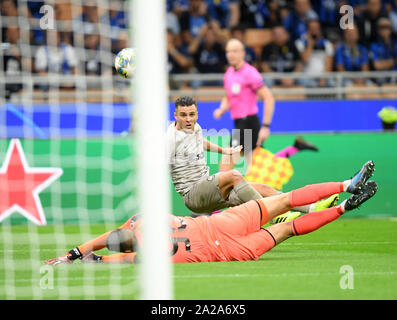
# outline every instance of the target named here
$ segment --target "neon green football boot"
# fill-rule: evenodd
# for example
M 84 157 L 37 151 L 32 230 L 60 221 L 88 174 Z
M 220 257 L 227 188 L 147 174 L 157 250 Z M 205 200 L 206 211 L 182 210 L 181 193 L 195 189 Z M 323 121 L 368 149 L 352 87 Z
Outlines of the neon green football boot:
M 313 211 L 321 211 L 334 206 L 338 203 L 339 199 L 339 194 L 335 194 L 325 199 L 319 201 L 315 203 L 315 206 Z
M 296 211 L 289 211 L 285 213 L 280 215 L 279 215 L 271 220 L 270 223 L 272 225 L 279 223 L 285 222 L 293 220 L 297 218 L 301 215 L 301 213 Z
M 315 203 L 312 212 L 325 210 L 326 209 L 335 206 L 339 200 L 339 194 L 335 194 L 325 199 L 319 201 Z M 301 214 L 300 212 L 293 211 L 289 211 L 285 213 L 276 217 L 270 221 L 271 225 L 284 222 L 290 221 L 295 219 L 299 217 Z

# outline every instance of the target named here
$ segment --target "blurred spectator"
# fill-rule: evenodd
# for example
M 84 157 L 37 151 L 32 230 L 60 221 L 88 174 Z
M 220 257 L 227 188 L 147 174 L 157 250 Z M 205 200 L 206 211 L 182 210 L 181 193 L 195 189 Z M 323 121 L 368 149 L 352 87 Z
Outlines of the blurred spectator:
M 111 51 L 114 55 L 110 62 L 112 71 L 113 71 L 113 75 L 118 75 L 118 74 L 113 65 L 114 65 L 114 61 L 115 55 L 116 55 L 123 49 L 129 47 L 128 35 L 127 30 L 124 30 L 119 36 L 119 37 L 116 41 L 112 43 L 112 47 Z M 130 87 L 129 86 L 129 82 L 124 80 L 119 76 L 115 77 L 114 78 L 114 86 L 119 90 Z
M 222 34 L 218 24 L 214 20 L 211 23 L 203 25 L 197 37 L 193 39 L 188 49 L 189 54 L 193 55 L 194 65 L 199 73 L 220 73 L 224 72 L 226 61 L 224 48 L 226 40 Z M 199 85 L 221 85 L 221 82 L 215 82 L 209 82 Z
M 252 47 L 246 45 L 245 40 L 245 28 L 241 26 L 237 26 L 232 28 L 231 27 L 230 33 L 231 31 L 231 38 L 233 38 L 238 40 L 245 45 L 245 61 L 257 68 L 257 59 L 255 51 Z
M 288 33 L 282 25 L 272 27 L 272 42 L 269 44 L 263 47 L 261 58 L 261 66 L 263 72 L 302 72 L 302 65 L 299 53 L 296 48 L 295 44 L 291 41 Z M 295 81 L 292 79 L 281 79 L 283 80 L 269 81 L 267 82 L 267 86 L 280 85 L 284 87 L 289 87 L 293 86 Z
M 332 71 L 332 66 L 334 50 L 331 42 L 323 37 L 320 22 L 317 20 L 307 21 L 307 33 L 295 42 L 295 44 L 300 54 L 303 64 L 303 71 L 310 75 L 319 75 L 323 73 Z M 309 78 L 307 79 L 302 79 L 302 82 L 305 86 L 314 87 L 318 85 L 323 86 L 327 85 L 327 81 L 323 79 L 318 80 L 318 81 L 313 78 Z
M 336 23 L 339 13 L 339 4 L 342 2 L 339 0 L 328 0 L 324 1 L 320 0 L 311 0 L 311 2 L 313 9 L 317 14 L 320 21 L 323 27 L 328 24 L 331 23 Z
M 341 27 L 340 29 L 339 23 L 341 16 L 340 12 L 340 7 L 345 4 L 347 4 L 347 1 L 335 0 L 313 0 L 311 1 L 314 10 L 318 15 L 325 37 L 329 40 L 334 43 L 339 42 L 342 38 Z
M 35 69 L 37 73 L 41 75 L 52 74 L 76 74 L 78 62 L 75 50 L 70 44 L 65 43 L 61 37 L 61 33 L 56 30 L 52 30 L 48 29 L 46 33 L 46 40 L 47 44 L 39 47 L 35 55 Z M 40 86 L 40 89 L 47 90 L 49 86 Z M 70 84 L 63 84 L 59 87 L 70 87 Z
M 2 52 L 3 58 L 3 63 L 4 73 L 6 77 L 21 75 L 22 70 L 29 68 L 28 58 L 23 58 L 21 52 L 19 41 L 20 37 L 19 32 L 19 28 L 16 26 L 10 26 L 6 29 L 5 38 L 5 42 L 3 45 L 4 51 Z M 20 83 L 8 83 L 5 85 L 6 95 L 6 99 L 9 99 L 12 94 L 20 91 L 24 86 Z
M 392 28 L 395 38 L 397 38 L 397 0 L 394 0 L 393 5 L 391 9 L 389 14 L 389 18 L 391 22 L 392 26 Z
M 43 17 L 43 13 L 40 13 L 40 8 L 46 3 L 43 1 L 27 1 L 27 6 L 28 10 L 26 14 L 30 18 L 36 19 L 38 20 Z M 35 45 L 40 45 L 44 44 L 45 40 L 45 34 L 44 30 L 40 29 L 33 29 L 31 30 L 32 38 L 32 44 Z M 22 9 L 26 9 L 24 5 L 22 5 Z
M 266 22 L 269 18 L 270 14 L 269 9 L 266 3 L 266 0 L 240 0 L 240 12 L 241 16 L 240 18 L 240 22 L 244 27 L 249 28 L 263 28 L 266 26 Z
M 360 17 L 363 12 L 366 8 L 367 4 L 367 0 L 349 0 L 347 1 L 342 1 L 342 4 L 346 4 L 352 6 L 353 8 L 354 14 L 356 17 Z
M 209 16 L 213 19 L 218 21 L 222 29 L 223 28 L 230 28 L 235 26 L 238 24 L 240 16 L 240 9 L 238 0 L 206 0 L 207 4 L 207 12 Z
M 2 0 L 1 3 L 1 15 L 4 16 L 14 17 L 18 16 L 18 12 L 16 2 L 13 0 Z
M 116 55 L 123 49 L 128 47 L 128 35 L 126 30 L 124 30 L 119 36 L 117 40 L 112 42 L 112 45 L 111 52 Z
M 123 9 L 123 4 L 119 1 L 114 1 L 114 0 L 109 3 L 109 8 L 108 12 L 103 15 L 100 19 L 101 23 L 106 25 L 110 25 L 110 37 L 113 41 L 117 40 L 121 32 L 127 28 L 127 21 L 125 13 Z
M 94 32 L 94 30 L 97 30 L 100 19 L 99 15 L 98 8 L 95 1 L 89 0 L 84 3 L 82 7 L 82 15 L 79 17 L 75 18 L 74 24 L 75 32 L 81 33 L 82 32 L 85 34 L 90 34 Z
M 269 15 L 267 23 L 267 27 L 271 27 L 276 26 L 282 24 L 283 20 L 287 16 L 289 12 L 286 7 L 286 3 L 283 3 L 283 1 L 275 0 L 271 0 L 267 2 L 267 3 L 269 10 Z
M 189 69 L 193 64 L 193 62 L 189 54 L 185 49 L 178 45 L 177 41 L 174 34 L 173 34 L 172 30 L 167 30 L 167 42 L 168 64 L 168 69 L 169 73 L 173 74 L 178 73 L 188 73 Z
M 382 1 L 383 9 L 387 12 L 385 13 L 390 13 L 393 9 L 395 6 L 394 0 L 384 0 Z
M 181 33 L 183 42 L 189 45 L 192 41 L 199 33 L 203 25 L 209 22 L 209 17 L 206 11 L 207 8 L 204 0 L 189 0 L 189 5 L 188 10 L 181 13 L 180 20 Z
M 100 36 L 97 34 L 89 34 L 84 37 L 85 46 L 84 65 L 85 75 L 104 76 L 110 76 L 112 72 L 112 68 L 110 67 L 109 63 L 104 63 L 102 60 L 103 58 L 101 54 L 100 47 Z M 95 83 L 87 81 L 86 88 L 101 88 L 101 83 Z
M 45 3 L 44 1 L 40 1 L 36 0 L 38 1 L 27 1 L 27 5 L 29 12 L 30 16 L 36 18 L 40 18 L 41 16 L 40 9 Z
M 87 34 L 84 39 L 85 45 L 85 49 L 84 67 L 86 75 L 102 75 L 102 66 L 99 49 L 100 39 L 99 35 L 95 34 Z
M 182 31 L 181 30 L 178 18 L 175 13 L 171 12 L 172 11 L 167 11 L 166 21 L 167 29 L 172 30 L 172 33 L 176 35 L 180 35 L 178 34 Z
M 337 71 L 369 71 L 369 63 L 368 52 L 366 48 L 362 45 L 358 43 L 359 39 L 359 34 L 358 27 L 355 25 L 353 29 L 344 29 L 344 42 L 338 46 L 335 56 L 335 63 Z M 355 84 L 359 84 L 364 82 L 364 78 L 357 78 L 353 79 L 345 79 L 344 86 L 349 85 Z
M 284 28 L 289 32 L 292 42 L 296 40 L 306 33 L 306 25 L 307 21 L 312 20 L 318 19 L 318 17 L 314 10 L 312 10 L 309 0 L 294 0 L 294 6 L 292 11 L 284 18 L 283 22 Z
M 377 24 L 379 19 L 383 17 L 387 17 L 386 13 L 382 9 L 382 5 L 381 0 L 368 0 L 366 9 L 362 13 L 361 17 L 358 20 L 358 24 L 360 32 L 360 40 L 368 47 L 373 42 L 377 41 Z
M 397 42 L 392 40 L 391 33 L 391 24 L 389 18 L 381 18 L 378 22 L 377 28 L 379 37 L 377 41 L 371 44 L 370 49 L 374 69 L 378 71 L 384 71 L 397 70 Z M 377 78 L 377 83 L 380 84 L 391 81 L 391 78 Z
M 167 0 L 166 6 L 167 10 L 167 12 L 171 12 L 177 16 L 179 19 L 183 12 L 188 10 L 189 6 L 189 0 Z

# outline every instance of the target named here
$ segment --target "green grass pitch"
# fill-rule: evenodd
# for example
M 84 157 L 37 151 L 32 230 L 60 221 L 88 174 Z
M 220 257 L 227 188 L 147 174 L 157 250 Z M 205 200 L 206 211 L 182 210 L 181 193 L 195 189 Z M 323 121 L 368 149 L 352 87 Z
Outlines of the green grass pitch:
M 174 264 L 174 286 L 176 299 L 236 299 L 240 300 L 251 299 L 257 300 L 272 299 L 397 299 L 397 219 L 356 219 L 342 218 L 310 234 L 289 239 L 261 257 L 259 261 L 216 263 Z M 135 299 L 138 294 L 138 274 L 136 265 L 83 264 L 78 261 L 72 265 L 66 265 L 54 267 L 44 267 L 43 261 L 61 254 L 84 240 L 106 231 L 105 226 L 98 224 L 85 227 L 74 225 L 65 225 L 61 231 L 58 226 L 37 227 L 33 226 L 3 226 L 0 235 L 0 299 Z M 340 284 L 347 283 L 343 266 L 350 266 L 353 273 L 351 287 L 343 289 Z M 61 238 L 67 245 L 65 250 L 58 248 Z M 89 231 L 91 236 L 82 236 L 82 231 Z M 29 242 L 28 229 L 34 237 Z M 55 232 L 61 237 L 56 240 Z M 106 248 L 100 252 L 107 253 Z

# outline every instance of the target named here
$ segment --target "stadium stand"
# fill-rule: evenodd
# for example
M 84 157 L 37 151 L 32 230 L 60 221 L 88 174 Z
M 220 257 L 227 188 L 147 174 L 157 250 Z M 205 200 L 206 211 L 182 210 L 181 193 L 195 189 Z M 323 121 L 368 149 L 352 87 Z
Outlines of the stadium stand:
M 359 44 L 367 49 L 370 72 L 359 73 L 360 67 L 355 68 L 354 52 L 347 53 L 345 63 L 349 70 L 356 73 L 356 78 L 362 78 L 357 85 L 352 85 L 345 72 L 338 71 L 336 63 L 336 49 L 344 42 L 342 30 L 330 29 L 330 21 L 337 21 L 342 16 L 337 12 L 341 1 L 327 1 L 333 5 L 325 7 L 321 1 L 302 1 L 310 7 L 300 17 L 296 6 L 300 4 L 299 0 L 289 2 L 281 1 L 262 2 L 258 9 L 264 22 L 254 24 L 246 22 L 254 16 L 247 13 L 246 4 L 241 1 L 231 1 L 229 7 L 222 2 L 222 15 L 216 15 L 213 10 L 218 5 L 209 0 L 199 0 L 194 2 L 169 0 L 167 4 L 168 29 L 173 31 L 173 47 L 191 61 L 183 67 L 170 70 L 170 82 L 171 96 L 192 92 L 202 101 L 218 100 L 222 94 L 222 74 L 197 74 L 198 62 L 205 61 L 211 64 L 212 53 L 202 48 L 194 59 L 189 55 L 188 46 L 204 27 L 209 29 L 203 33 L 203 39 L 212 29 L 222 27 L 219 37 L 225 40 L 230 39 L 232 30 L 241 29 L 244 33 L 243 44 L 253 49 L 256 61 L 249 61 L 258 67 L 266 80 L 282 79 L 287 74 L 278 72 L 270 74 L 261 69 L 261 50 L 272 41 L 272 26 L 285 24 L 294 17 L 299 20 L 300 26 L 317 17 L 325 34 L 325 38 L 332 42 L 334 51 L 332 72 L 327 73 L 329 80 L 325 86 L 320 88 L 306 88 L 308 75 L 290 72 L 289 77 L 295 79 L 295 85 L 286 87 L 277 83 L 271 87 L 278 100 L 296 100 L 315 97 L 320 99 L 334 97 L 336 91 L 339 98 L 360 99 L 397 98 L 396 78 L 397 62 L 397 35 L 393 26 L 393 13 L 397 10 L 395 2 L 375 0 L 355 8 L 355 21 L 360 32 Z M 1 31 L 2 43 L 0 72 L 7 77 L 1 77 L 0 84 L 5 100 L 18 100 L 31 98 L 34 102 L 47 101 L 51 95 L 56 96 L 63 102 L 71 102 L 76 100 L 76 85 L 84 86 L 87 102 L 111 101 L 118 102 L 128 101 L 128 83 L 117 78 L 113 66 L 113 60 L 118 51 L 128 46 L 126 30 L 128 18 L 126 13 L 128 5 L 126 1 L 90 1 L 84 2 L 72 0 L 46 1 L 4 0 L 1 4 L 2 27 Z M 39 10 L 44 4 L 54 7 L 55 26 L 61 39 L 60 50 L 70 50 L 77 59 L 76 71 L 73 71 L 71 60 L 58 60 L 60 77 L 70 76 L 70 72 L 76 72 L 76 76 L 55 84 L 48 78 L 39 76 L 36 55 L 41 45 L 52 45 L 46 37 L 46 30 L 40 29 L 40 22 L 46 12 Z M 371 33 L 367 35 L 362 29 L 362 25 L 367 20 L 371 22 Z M 380 31 L 385 39 L 390 32 L 390 42 L 384 46 L 379 44 Z M 195 24 L 186 24 L 186 15 L 197 17 Z M 374 73 L 377 69 L 387 73 L 387 77 Z M 303 33 L 299 41 L 305 41 L 307 34 Z M 371 20 L 371 12 L 375 12 L 375 19 Z M 240 19 L 237 25 L 235 20 L 239 15 Z M 221 41 L 222 47 L 224 51 L 225 41 Z M 233 11 L 232 18 L 227 15 Z M 32 75 L 29 79 L 23 75 Z M 344 50 L 349 50 L 345 43 Z M 113 84 L 106 86 L 106 82 Z M 61 57 L 62 53 L 56 53 Z M 281 90 L 287 88 L 292 90 Z

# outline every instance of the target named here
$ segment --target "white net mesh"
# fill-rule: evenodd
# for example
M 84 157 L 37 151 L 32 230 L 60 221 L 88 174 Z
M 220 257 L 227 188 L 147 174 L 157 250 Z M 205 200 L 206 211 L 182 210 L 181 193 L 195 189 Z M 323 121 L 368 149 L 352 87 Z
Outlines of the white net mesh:
M 127 3 L 123 1 L 5 1 L 1 2 L 1 13 L 0 90 L 1 94 L 0 123 L 0 189 L 2 196 L 0 202 L 0 299 L 115 299 L 136 297 L 135 270 L 132 265 L 82 263 L 78 259 L 70 266 L 44 264 L 46 260 L 64 255 L 67 251 L 120 225 L 137 211 L 134 148 L 133 136 L 129 135 L 131 107 L 127 102 L 129 82 L 114 74 L 113 65 L 115 53 L 127 46 Z

